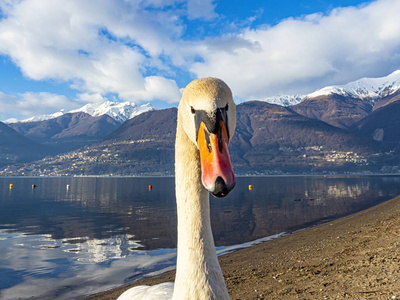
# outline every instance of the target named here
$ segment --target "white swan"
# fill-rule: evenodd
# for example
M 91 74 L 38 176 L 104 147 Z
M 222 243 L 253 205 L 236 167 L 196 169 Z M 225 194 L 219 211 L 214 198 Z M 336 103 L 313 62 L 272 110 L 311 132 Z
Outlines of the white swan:
M 218 261 L 211 229 L 208 191 L 217 197 L 225 197 L 235 185 L 235 180 L 228 151 L 228 143 L 234 132 L 236 125 L 236 109 L 230 89 L 222 80 L 214 78 L 202 78 L 192 82 L 185 88 L 179 106 L 175 150 L 175 181 L 178 221 L 178 248 L 175 284 L 166 283 L 151 287 L 147 286 L 140 286 L 129 289 L 120 296 L 118 300 L 147 299 L 229 299 L 221 269 Z

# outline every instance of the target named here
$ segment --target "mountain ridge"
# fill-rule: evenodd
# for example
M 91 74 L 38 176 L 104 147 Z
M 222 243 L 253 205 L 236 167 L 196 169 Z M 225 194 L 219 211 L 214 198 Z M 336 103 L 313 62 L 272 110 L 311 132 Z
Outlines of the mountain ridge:
M 54 149 L 50 147 L 45 146 L 35 142 L 25 137 L 8 126 L 2 122 L 0 122 L 0 166 L 2 166 L 20 162 L 30 161 L 41 158 L 45 155 L 47 155 L 55 153 Z
M 325 174 L 345 172 L 350 169 L 361 172 L 368 165 L 370 157 L 375 153 L 378 142 L 367 137 L 359 137 L 357 133 L 332 126 L 322 121 L 305 117 L 288 108 L 260 101 L 252 101 L 237 105 L 237 128 L 230 145 L 231 159 L 237 174 L 286 174 L 290 173 L 313 174 L 321 173 Z M 174 149 L 177 108 L 147 112 L 127 121 L 120 127 L 101 142 L 67 153 L 47 158 L 24 166 L 25 173 L 32 175 L 119 175 L 123 176 L 130 175 L 172 175 L 174 171 Z M 0 170 L 0 174 L 13 174 L 13 169 L 8 169 L 8 173 Z
M 273 174 L 326 174 L 351 173 L 400 173 L 400 118 L 400 89 L 396 90 L 397 84 L 395 78 L 400 77 L 400 72 L 395 72 L 385 78 L 358 81 L 362 83 L 368 82 L 375 91 L 377 86 L 380 92 L 377 98 L 357 98 L 355 94 L 330 92 L 326 95 L 319 94 L 315 97 L 307 97 L 299 103 L 287 106 L 273 104 L 263 101 L 245 101 L 237 106 L 237 128 L 230 145 L 232 162 L 237 173 L 242 175 Z M 46 137 L 49 145 L 56 140 L 67 145 L 75 138 L 84 142 L 83 147 L 69 152 L 61 151 L 55 156 L 50 156 L 36 162 L 19 165 L 12 165 L 5 170 L 0 170 L 0 174 L 5 175 L 27 174 L 32 175 L 148 175 L 172 175 L 174 166 L 174 145 L 176 125 L 176 108 L 160 110 L 150 110 L 134 117 L 121 124 L 107 115 L 93 117 L 83 112 L 75 113 L 75 122 L 67 118 L 65 114 L 53 120 L 38 122 L 10 124 L 10 126 L 35 126 L 38 135 L 43 134 L 49 129 L 53 130 L 62 123 L 66 132 L 61 134 L 62 130 Z M 105 134 L 105 130 L 100 130 L 102 135 L 97 141 L 81 138 L 80 134 L 94 128 L 101 128 L 92 125 L 99 121 L 109 119 L 117 124 Z M 353 82 L 348 87 L 361 86 Z M 365 96 L 368 92 L 358 91 Z M 296 99 L 287 97 L 288 101 Z
M 400 90 L 400 70 L 396 70 L 387 76 L 374 78 L 365 77 L 348 83 L 343 85 L 337 85 L 327 86 L 305 95 L 295 94 L 290 94 L 267 97 L 261 100 L 273 104 L 284 106 L 292 106 L 300 103 L 307 99 L 316 98 L 323 96 L 338 95 L 349 98 L 359 99 L 372 102 L 384 98 L 393 94 Z M 139 106 L 134 103 L 128 101 L 122 102 L 105 101 L 101 103 L 89 103 L 77 109 L 67 111 L 63 109 L 52 114 L 40 115 L 21 120 L 16 120 L 7 123 L 11 123 L 24 122 L 22 123 L 41 121 L 52 119 L 67 113 L 84 112 L 92 116 L 98 116 L 106 114 L 122 124 L 122 123 L 131 118 L 144 112 L 159 109 L 149 103 Z
M 317 98 L 322 96 L 337 95 L 350 98 L 356 98 L 367 101 L 375 102 L 375 101 L 391 95 L 397 92 L 400 88 L 400 70 L 396 70 L 387 76 L 372 78 L 366 77 L 341 85 L 337 85 L 327 86 L 305 95 L 282 95 L 269 97 L 262 100 L 267 102 L 284 106 L 289 106 L 296 105 L 307 99 L 313 98 Z
M 394 93 L 400 89 L 400 70 L 396 70 L 387 76 L 375 78 L 369 78 L 365 77 L 355 81 L 353 81 L 344 85 L 340 85 L 328 86 L 309 94 L 305 97 L 312 98 L 325 95 L 336 94 L 353 98 L 357 98 L 362 99 L 373 101 L 377 99 L 385 97 Z
M 98 142 L 118 128 L 120 124 L 112 118 L 107 115 L 103 115 L 95 117 L 83 112 L 76 112 L 74 113 L 67 113 L 52 119 L 34 122 L 29 122 L 23 123 L 21 122 L 9 124 L 8 126 L 24 136 L 35 142 L 56 147 L 59 152 L 69 151 L 86 145 Z
M 144 112 L 159 109 L 149 103 L 139 106 L 134 103 L 128 101 L 124 102 L 105 101 L 101 103 L 90 103 L 83 106 L 77 109 L 67 111 L 63 109 L 57 112 L 50 114 L 39 115 L 31 117 L 26 119 L 20 120 L 16 120 L 7 123 L 11 124 L 20 123 L 27 123 L 44 121 L 53 119 L 61 116 L 68 113 L 72 113 L 83 112 L 95 117 L 103 115 L 107 115 L 109 116 L 121 124 L 127 120 L 132 118 Z

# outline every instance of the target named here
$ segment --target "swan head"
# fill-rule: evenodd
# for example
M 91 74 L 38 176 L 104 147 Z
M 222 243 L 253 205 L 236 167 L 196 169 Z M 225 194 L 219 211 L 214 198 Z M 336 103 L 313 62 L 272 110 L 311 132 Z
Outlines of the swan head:
M 215 78 L 202 78 L 193 81 L 185 88 L 178 109 L 178 116 L 182 123 L 184 130 L 191 142 L 195 144 L 199 150 L 200 158 L 202 184 L 210 193 L 216 197 L 224 197 L 232 190 L 235 185 L 235 179 L 228 150 L 229 142 L 233 136 L 236 125 L 236 107 L 233 101 L 231 90 L 226 83 L 219 79 Z

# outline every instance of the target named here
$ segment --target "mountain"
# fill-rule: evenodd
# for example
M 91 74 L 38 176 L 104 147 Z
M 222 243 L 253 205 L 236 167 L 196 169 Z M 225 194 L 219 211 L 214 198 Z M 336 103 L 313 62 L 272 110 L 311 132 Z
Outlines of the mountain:
M 46 114 L 34 116 L 20 121 L 16 120 L 18 119 L 13 119 L 13 121 L 7 123 L 9 123 L 9 124 L 21 122 L 22 123 L 37 122 L 52 119 L 62 116 L 64 113 L 65 115 L 65 110 L 59 110 L 61 111 L 51 114 Z
M 120 124 L 112 118 L 107 115 L 103 115 L 95 117 L 83 112 L 77 112 L 75 113 L 68 113 L 52 119 L 35 122 L 22 122 L 9 124 L 9 126 L 24 136 L 36 142 L 57 147 L 59 151 L 63 152 L 79 148 L 80 147 L 98 142 L 110 134 L 120 126 Z
M 123 123 L 120 127 L 105 139 L 104 142 L 111 141 L 119 141 L 123 140 L 136 141 L 154 141 L 170 143 L 171 140 L 174 145 L 175 139 L 175 135 L 177 115 L 177 108 L 171 108 L 169 109 L 153 111 L 144 113 Z
M 397 91 L 379 99 L 374 105 L 373 110 L 376 110 L 380 108 L 395 102 L 400 100 L 400 90 Z
M 30 161 L 43 158 L 46 155 L 54 153 L 53 149 L 44 146 L 32 141 L 18 133 L 14 130 L 10 128 L 4 123 L 0 122 L 0 166 L 12 164 L 18 162 L 23 162 Z
M 107 101 L 100 104 L 88 104 L 80 108 L 75 110 L 69 111 L 71 113 L 80 112 L 84 112 L 94 117 L 98 116 L 107 115 L 119 122 L 122 123 L 142 113 L 157 109 L 149 103 L 144 105 L 138 106 L 134 103 L 129 102 L 129 101 L 121 103 L 114 102 L 110 101 Z
M 98 142 L 114 131 L 124 122 L 147 111 L 157 110 L 150 104 L 139 106 L 129 102 L 119 103 L 107 101 L 100 104 L 88 104 L 78 109 L 66 113 L 62 111 L 52 114 L 36 116 L 22 121 L 7 124 L 12 128 L 21 134 L 30 139 L 39 143 L 54 146 L 58 149 L 58 152 L 64 152 L 69 151 Z
M 306 97 L 303 95 L 280 95 L 278 96 L 268 97 L 262 100 L 268 103 L 274 104 L 282 106 L 290 106 L 295 105 L 301 102 Z
M 249 171 L 263 173 L 302 172 L 310 172 L 314 170 L 325 171 L 343 168 L 351 161 L 356 165 L 363 164 L 364 158 L 374 151 L 374 143 L 370 143 L 366 138 L 359 137 L 355 134 L 330 125 L 319 120 L 302 116 L 290 108 L 258 101 L 251 101 L 237 106 L 237 128 L 232 141 L 232 160 L 236 170 L 243 174 Z M 336 165 L 331 162 L 336 159 L 339 163 Z M 339 152 L 344 158 L 339 160 Z
M 317 119 L 340 128 L 349 128 L 359 121 L 366 117 L 373 111 L 396 101 L 400 100 L 400 70 L 385 77 L 379 78 L 365 78 L 343 85 L 326 87 L 308 95 L 298 104 L 291 106 L 292 109 L 306 117 Z
M 360 135 L 374 140 L 379 143 L 380 148 L 386 151 L 391 151 L 400 148 L 400 101 L 396 101 L 379 108 L 374 111 L 369 115 L 353 125 L 352 130 Z
M 344 85 L 331 86 L 325 87 L 307 95 L 306 98 L 315 98 L 320 96 L 324 96 L 333 94 L 340 95 L 351 98 L 356 98 L 364 100 L 375 101 L 382 98 L 392 94 L 396 92 L 400 89 L 400 70 L 398 70 L 385 77 L 375 78 L 363 78 L 349 83 Z
M 400 173 L 400 93 L 399 84 L 400 70 L 386 77 L 373 79 L 365 78 L 345 85 L 325 88 L 306 96 L 298 103 L 301 96 L 286 97 L 280 96 L 276 102 L 284 103 L 284 106 L 261 101 L 250 101 L 237 105 L 237 128 L 230 145 L 232 162 L 237 174 L 323 174 L 379 172 Z M 28 137 L 49 145 L 59 145 L 59 152 L 75 147 L 85 145 L 85 147 L 27 164 L 10 166 L 6 171 L 0 171 L 2 175 L 17 175 L 23 173 L 31 175 L 102 175 L 108 174 L 127 175 L 172 175 L 174 171 L 174 145 L 176 125 L 176 108 L 147 111 L 128 120 L 119 126 L 119 122 L 106 115 L 94 117 L 82 112 L 73 114 L 65 114 L 54 119 L 40 122 L 9 124 Z M 95 111 L 88 105 L 86 110 L 95 115 Z
M 83 112 L 88 114 L 94 117 L 105 115 L 109 116 L 118 122 L 122 123 L 129 119 L 144 112 L 157 109 L 157 108 L 150 104 L 146 104 L 138 106 L 134 103 L 127 101 L 122 103 L 109 101 L 106 101 L 102 103 L 96 103 L 88 104 L 78 109 L 72 110 L 67 112 L 64 110 L 51 114 L 40 115 L 31 117 L 20 121 L 20 123 L 27 123 L 34 122 L 43 121 L 56 118 L 61 116 L 67 113 L 72 113 Z M 15 122 L 9 122 L 11 123 L 15 123 L 19 121 Z
M 363 78 L 344 85 L 327 86 L 307 95 L 281 95 L 264 98 L 263 101 L 273 104 L 284 106 L 291 106 L 296 105 L 308 99 L 320 98 L 334 96 L 341 96 L 347 99 L 354 99 L 370 101 L 372 105 L 379 100 L 392 95 L 400 90 L 400 70 L 398 70 L 385 77 L 375 78 Z M 106 101 L 102 103 L 95 103 L 87 104 L 81 108 L 69 111 L 61 110 L 55 113 L 36 116 L 19 121 L 12 121 L 12 123 L 19 122 L 34 122 L 46 120 L 58 117 L 66 113 L 84 112 L 92 116 L 108 115 L 117 121 L 122 123 L 131 118 L 144 112 L 158 109 L 149 103 L 144 105 L 138 106 L 134 103 L 128 101 L 124 102 L 118 102 Z
M 338 85 L 325 87 L 307 95 L 280 95 L 266 98 L 262 100 L 269 103 L 287 107 L 296 105 L 310 99 L 338 98 L 347 99 L 364 100 L 372 106 L 379 107 L 384 103 L 383 99 L 391 96 L 400 90 L 400 69 L 385 77 L 375 78 L 363 78 L 344 85 Z M 141 113 L 158 109 L 149 103 L 144 105 L 138 106 L 134 103 L 128 101 L 124 102 L 118 102 L 106 101 L 102 103 L 97 103 L 87 104 L 81 108 L 69 111 L 62 110 L 53 114 L 39 115 L 18 122 L 36 122 L 55 118 L 67 113 L 84 112 L 92 116 L 108 115 L 118 122 L 122 123 Z M 344 124 L 333 122 L 334 126 L 347 127 L 349 122 L 345 121 Z M 369 111 L 368 105 L 364 104 L 367 107 L 360 109 Z M 302 109 L 299 108 L 298 112 L 302 114 Z M 362 117 L 366 115 L 362 113 L 358 116 Z M 312 114 L 306 114 L 307 116 L 312 117 Z M 355 116 L 354 121 L 360 118 Z M 321 113 L 316 113 L 315 118 Z M 14 123 L 19 121 L 13 121 L 9 123 Z M 348 102 L 349 106 L 353 105 Z M 324 104 L 325 108 L 328 105 Z
M 122 161 L 125 167 L 124 174 L 159 175 L 170 175 L 174 174 L 174 149 L 177 118 L 177 108 L 172 108 L 168 109 L 152 111 L 144 113 L 123 123 L 117 130 L 110 135 L 100 144 L 88 149 L 107 149 L 112 153 L 118 154 L 118 161 L 113 161 L 111 169 L 114 174 L 121 172 L 119 161 Z
M 26 173 L 32 175 L 79 175 L 83 174 L 88 175 L 105 175 L 109 174 L 126 175 L 172 175 L 174 171 L 174 149 L 177 111 L 175 107 L 170 109 L 150 111 L 142 114 L 127 121 L 119 128 L 101 142 L 81 149 L 61 154 L 22 166 Z M 18 165 L 6 171 L 0 172 L 0 174 L 14 174 L 22 167 Z
M 289 108 L 258 101 L 244 103 L 237 106 L 237 129 L 230 146 L 232 162 L 237 174 L 278 174 L 294 172 L 301 173 L 324 172 L 343 172 L 349 168 L 356 170 L 365 166 L 366 158 L 375 151 L 367 138 L 359 137 L 353 133 L 327 124 L 321 121 L 304 117 Z M 177 109 L 171 109 L 152 111 L 144 113 L 127 121 L 101 142 L 81 149 L 42 160 L 25 166 L 26 173 L 33 175 L 82 175 L 106 174 L 129 175 L 172 175 L 174 171 L 174 149 Z
M 333 93 L 334 94 L 323 95 L 312 97 L 307 96 L 302 102 L 291 107 L 296 112 L 306 117 L 319 120 L 336 127 L 343 128 L 348 128 L 371 113 L 373 109 L 373 104 L 374 103 L 357 98 L 353 98 Z
M 364 78 L 342 85 L 329 86 L 319 89 L 312 93 L 305 95 L 284 95 L 269 97 L 262 100 L 266 102 L 283 106 L 291 106 L 296 105 L 307 99 L 319 99 L 332 96 L 342 96 L 342 98 L 351 99 L 355 99 L 369 101 L 373 103 L 388 96 L 392 95 L 399 91 L 400 87 L 400 70 L 398 70 L 385 77 L 375 78 Z

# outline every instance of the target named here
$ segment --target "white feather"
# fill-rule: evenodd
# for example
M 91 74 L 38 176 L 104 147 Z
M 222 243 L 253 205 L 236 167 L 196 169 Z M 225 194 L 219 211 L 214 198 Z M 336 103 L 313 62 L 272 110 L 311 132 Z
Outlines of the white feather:
M 134 287 L 124 292 L 117 300 L 161 300 L 172 299 L 174 284 L 175 283 L 169 282 L 151 286 L 146 286 L 148 285 L 138 286 Z

